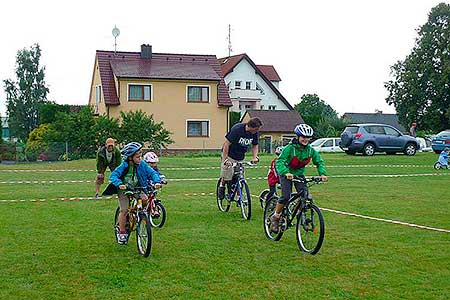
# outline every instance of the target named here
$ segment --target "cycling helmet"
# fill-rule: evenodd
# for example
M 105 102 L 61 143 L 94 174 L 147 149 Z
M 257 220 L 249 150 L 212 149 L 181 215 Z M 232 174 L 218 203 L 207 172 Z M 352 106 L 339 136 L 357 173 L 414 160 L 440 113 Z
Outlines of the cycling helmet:
M 135 142 L 131 142 L 124 146 L 124 147 L 121 151 L 121 153 L 125 160 L 131 157 L 138 151 L 142 148 L 142 145 L 139 143 Z
M 300 124 L 295 127 L 294 131 L 298 136 L 311 137 L 313 136 L 314 132 L 313 128 L 306 124 Z
M 275 153 L 276 155 L 280 155 L 282 151 L 283 147 L 280 146 L 275 149 Z
M 147 152 L 144 156 L 144 160 L 148 163 L 158 163 L 159 159 L 157 155 L 153 152 Z

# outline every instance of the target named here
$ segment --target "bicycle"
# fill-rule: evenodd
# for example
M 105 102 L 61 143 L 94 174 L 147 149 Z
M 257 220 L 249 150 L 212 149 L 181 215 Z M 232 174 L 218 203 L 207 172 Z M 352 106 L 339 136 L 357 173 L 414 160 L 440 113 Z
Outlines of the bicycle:
M 226 184 L 226 188 L 225 195 L 224 199 L 220 199 L 218 195 L 219 189 L 221 183 L 221 179 L 218 180 L 216 190 L 216 194 L 217 204 L 220 211 L 224 212 L 228 212 L 230 208 L 232 202 L 236 202 L 236 206 L 241 208 L 241 213 L 243 218 L 247 220 L 251 220 L 251 197 L 248 185 L 245 178 L 244 166 L 242 162 L 236 162 L 238 163 L 233 163 L 234 173 L 233 177 L 230 183 Z M 246 162 L 247 165 L 254 165 L 250 162 Z M 237 200 L 234 199 L 237 195 Z
M 152 235 L 150 221 L 143 206 L 143 202 L 139 194 L 145 190 L 142 188 L 133 188 L 127 187 L 127 190 L 123 193 L 129 198 L 129 206 L 126 217 L 126 231 L 128 238 L 125 244 L 128 244 L 128 240 L 132 231 L 136 230 L 136 240 L 138 252 L 145 257 L 148 257 L 151 251 L 152 241 Z M 118 219 L 120 211 L 120 207 L 118 207 L 115 212 L 114 227 L 114 231 L 117 243 L 119 228 Z
M 270 199 L 267 199 L 267 195 L 270 193 L 270 189 L 265 189 L 260 193 L 259 197 L 260 205 L 263 211 L 264 211 L 265 205 Z M 277 183 L 275 192 L 273 196 L 277 196 L 277 190 L 281 188 L 279 183 Z
M 314 204 L 312 196 L 309 192 L 309 188 L 314 184 L 318 184 L 322 182 L 321 177 L 313 177 L 309 178 L 301 177 L 294 177 L 292 181 L 306 184 L 298 193 L 292 193 L 290 198 L 284 208 L 281 215 L 278 232 L 273 232 L 271 227 L 271 217 L 274 213 L 278 198 L 274 195 L 266 205 L 264 213 L 264 230 L 267 238 L 274 241 L 279 241 L 287 229 L 296 225 L 296 237 L 298 246 L 301 251 L 309 253 L 313 255 L 319 251 L 323 243 L 325 232 L 325 226 L 323 216 L 319 208 Z
M 157 198 L 158 191 L 159 190 L 154 187 L 154 185 L 150 185 L 148 195 L 148 201 L 145 207 L 145 211 L 146 211 L 150 222 L 153 227 L 161 228 L 164 226 L 166 219 L 166 210 L 160 199 Z

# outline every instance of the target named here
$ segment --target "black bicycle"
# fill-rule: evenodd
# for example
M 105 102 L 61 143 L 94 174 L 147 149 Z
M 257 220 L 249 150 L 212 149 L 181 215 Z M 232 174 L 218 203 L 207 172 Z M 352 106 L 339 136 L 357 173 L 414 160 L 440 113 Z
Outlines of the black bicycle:
M 313 177 L 309 178 L 301 177 L 294 177 L 292 181 L 306 184 L 299 192 L 293 193 L 283 209 L 279 223 L 279 227 L 277 232 L 272 232 L 272 227 L 271 218 L 275 211 L 275 208 L 278 201 L 278 196 L 274 195 L 266 204 L 264 212 L 264 230 L 267 238 L 274 241 L 279 241 L 287 229 L 296 225 L 296 237 L 298 246 L 300 250 L 314 255 L 320 250 L 324 239 L 325 231 L 325 226 L 323 216 L 319 208 L 313 202 L 312 196 L 309 192 L 309 187 L 314 184 L 318 184 L 322 182 L 321 177 Z
M 142 188 L 128 188 L 125 192 L 129 199 L 129 206 L 126 217 L 126 232 L 129 240 L 131 232 L 136 230 L 136 240 L 138 252 L 145 257 L 148 257 L 151 251 L 152 241 L 152 234 L 150 222 L 143 204 L 143 201 L 140 196 L 144 189 Z M 117 241 L 119 230 L 119 225 L 118 220 L 120 211 L 120 207 L 117 207 L 115 214 L 114 225 L 114 233 Z
M 216 188 L 216 194 L 217 204 L 220 211 L 224 212 L 228 212 L 231 206 L 231 202 L 235 201 L 237 206 L 241 208 L 241 213 L 243 218 L 250 221 L 251 215 L 251 197 L 248 185 L 246 181 L 245 176 L 244 167 L 242 162 L 238 162 L 233 164 L 234 174 L 230 184 L 226 184 L 225 197 L 222 199 L 219 198 L 218 193 L 219 188 L 221 183 L 221 179 L 218 180 Z M 249 162 L 245 164 L 254 165 Z

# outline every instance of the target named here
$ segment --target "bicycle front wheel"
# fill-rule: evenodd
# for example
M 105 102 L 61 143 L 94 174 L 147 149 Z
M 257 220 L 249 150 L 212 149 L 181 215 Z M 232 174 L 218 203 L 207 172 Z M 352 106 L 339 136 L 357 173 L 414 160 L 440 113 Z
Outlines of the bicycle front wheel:
M 138 218 L 138 220 L 136 228 L 136 239 L 138 252 L 145 257 L 148 257 L 151 251 L 152 241 L 152 234 L 151 229 L 150 222 L 147 216 L 144 212 L 140 212 Z
M 320 210 L 316 205 L 312 204 L 306 204 L 299 213 L 297 217 L 296 231 L 297 243 L 300 250 L 309 253 L 313 255 L 317 253 L 320 249 L 322 245 L 324 239 L 325 229 L 324 220 L 322 214 Z
M 241 209 L 242 217 L 247 220 L 251 220 L 251 197 L 248 185 L 245 181 L 242 182 L 241 191 Z
M 228 195 L 227 186 L 227 184 L 225 184 L 225 194 L 223 198 L 221 199 L 219 196 L 219 188 L 221 183 L 221 179 L 219 179 L 217 183 L 216 190 L 216 198 L 218 207 L 220 211 L 224 212 L 228 212 L 230 208 L 230 203 Z
M 264 190 L 260 193 L 259 198 L 260 204 L 262 209 L 264 210 L 265 202 L 266 202 L 266 198 L 267 196 L 270 191 L 269 189 L 266 189 Z
M 154 211 L 149 213 L 149 218 L 150 222 L 153 227 L 161 228 L 164 226 L 166 219 L 166 211 L 164 206 L 160 201 L 156 201 Z
M 117 207 L 115 214 L 114 223 L 114 233 L 116 241 L 117 242 L 118 242 L 119 226 L 119 221 L 120 207 Z

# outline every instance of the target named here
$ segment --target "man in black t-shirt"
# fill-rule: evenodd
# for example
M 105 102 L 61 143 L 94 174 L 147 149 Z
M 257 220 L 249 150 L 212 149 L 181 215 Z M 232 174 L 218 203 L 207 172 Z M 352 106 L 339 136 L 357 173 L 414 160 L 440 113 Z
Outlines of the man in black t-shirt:
M 232 179 L 234 171 L 232 165 L 237 162 L 243 161 L 250 145 L 253 153 L 252 163 L 256 163 L 259 161 L 258 154 L 258 132 L 262 124 L 261 120 L 258 118 L 252 118 L 246 123 L 239 123 L 233 126 L 230 131 L 226 135 L 222 153 L 221 176 L 221 183 L 218 192 L 218 197 L 223 200 L 225 193 L 225 184 Z

